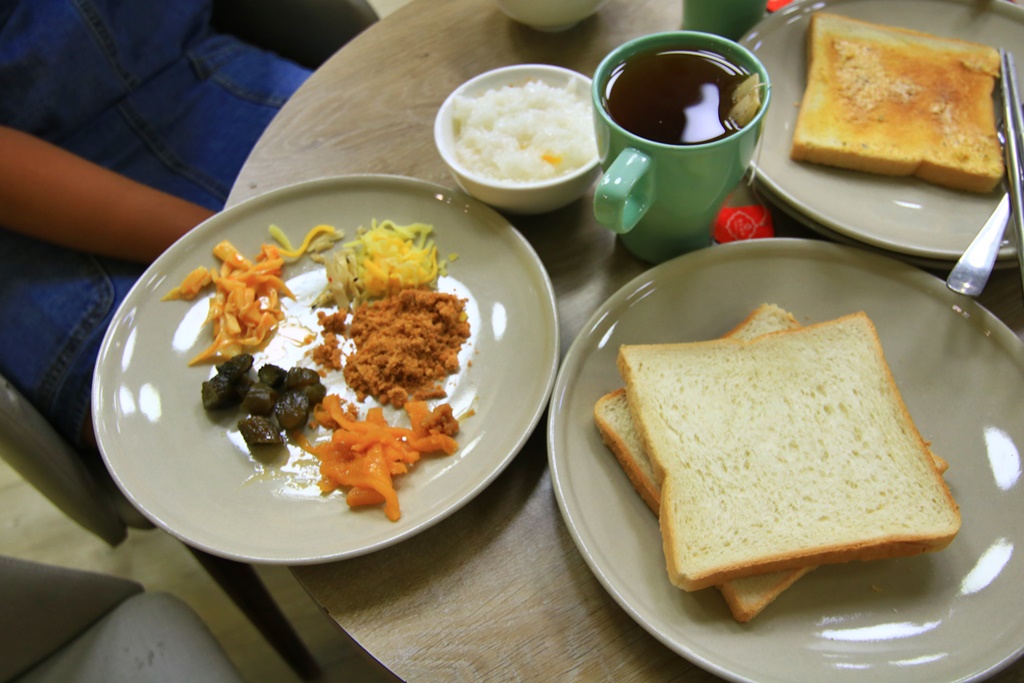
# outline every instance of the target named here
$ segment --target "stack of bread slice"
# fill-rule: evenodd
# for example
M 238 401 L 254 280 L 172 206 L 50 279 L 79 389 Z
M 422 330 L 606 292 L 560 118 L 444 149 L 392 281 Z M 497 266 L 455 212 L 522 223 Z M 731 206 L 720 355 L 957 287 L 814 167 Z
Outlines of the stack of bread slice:
M 780 307 L 765 303 L 722 339 L 706 342 L 623 346 L 618 365 L 627 385 L 600 398 L 593 412 L 600 434 L 645 502 L 658 516 L 670 581 L 687 592 L 717 585 L 737 621 L 749 621 L 804 574 L 820 564 L 904 556 L 945 548 L 960 528 L 960 512 L 941 476 L 947 464 L 932 454 L 908 414 L 884 358 L 873 323 L 862 313 L 803 328 Z
M 865 22 L 832 13 L 818 12 L 811 16 L 808 38 L 808 77 L 791 143 L 791 159 L 892 176 L 914 176 L 945 187 L 983 193 L 991 191 L 1004 175 L 1003 155 L 998 137 L 992 94 L 1000 71 L 1000 56 L 993 47 Z

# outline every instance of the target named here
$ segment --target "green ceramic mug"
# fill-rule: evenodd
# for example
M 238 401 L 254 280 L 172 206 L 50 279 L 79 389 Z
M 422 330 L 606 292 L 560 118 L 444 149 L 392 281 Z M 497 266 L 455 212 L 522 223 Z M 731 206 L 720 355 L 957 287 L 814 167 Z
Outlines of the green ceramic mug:
M 767 0 L 683 0 L 683 29 L 713 33 L 736 41 L 765 17 Z
M 723 203 L 741 180 L 753 156 L 770 100 L 770 81 L 763 65 L 750 51 L 731 40 L 703 32 L 675 31 L 648 35 L 625 43 L 608 54 L 599 65 L 593 78 L 592 92 L 596 136 L 603 175 L 595 191 L 594 204 L 595 217 L 601 225 L 620 235 L 625 246 L 639 258 L 652 263 L 658 263 L 687 252 L 709 246 L 712 242 L 713 223 Z M 631 132 L 614 121 L 606 109 L 604 95 L 610 78 L 626 60 L 637 55 L 662 51 L 709 50 L 761 79 L 761 106 L 752 120 L 740 129 L 720 139 L 700 144 L 667 144 L 646 139 Z

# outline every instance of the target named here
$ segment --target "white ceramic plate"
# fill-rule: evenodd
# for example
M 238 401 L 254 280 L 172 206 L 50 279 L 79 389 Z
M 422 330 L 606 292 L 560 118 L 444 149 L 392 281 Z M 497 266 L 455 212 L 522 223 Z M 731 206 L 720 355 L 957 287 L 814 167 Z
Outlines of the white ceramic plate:
M 115 315 L 98 357 L 93 396 L 95 428 L 105 461 L 125 495 L 154 523 L 191 545 L 225 557 L 264 563 L 309 563 L 357 556 L 406 539 L 451 514 L 485 488 L 513 459 L 543 413 L 557 369 L 559 342 L 553 289 L 540 260 L 524 238 L 499 214 L 468 197 L 422 181 L 390 176 L 351 176 L 308 182 L 260 196 L 213 217 L 180 240 L 147 270 Z M 316 461 L 294 446 L 267 462 L 251 455 L 236 433 L 237 414 L 210 416 L 200 405 L 200 385 L 212 372 L 211 365 L 188 367 L 187 361 L 210 342 L 210 330 L 201 326 L 207 302 L 163 302 L 159 299 L 197 265 L 216 265 L 211 249 L 219 240 L 228 239 L 245 255 L 252 256 L 269 237 L 268 225 L 278 224 L 296 245 L 315 224 L 329 223 L 351 235 L 375 218 L 432 224 L 441 259 L 456 253 L 438 287 L 466 299 L 472 335 L 460 355 L 462 370 L 445 384 L 457 416 L 472 408 L 476 414 L 463 422 L 455 455 L 423 458 L 408 474 L 396 479 L 402 513 L 400 521 L 389 522 L 379 507 L 350 510 L 339 493 L 320 496 Z M 256 357 L 256 367 L 269 360 L 288 367 L 293 360 L 314 366 L 294 340 L 319 329 L 308 303 L 325 282 L 322 267 L 304 258 L 285 269 L 285 279 L 298 297 L 275 340 Z M 353 398 L 339 372 L 324 379 L 331 390 Z
M 806 35 L 811 13 L 826 11 L 876 23 L 908 28 L 1016 50 L 1024 46 L 1024 9 L 1000 0 L 982 3 L 958 0 L 818 0 L 795 2 L 762 21 L 740 41 L 760 58 L 772 78 L 773 104 L 766 117 L 760 152 L 755 160 L 758 180 L 775 198 L 797 210 L 811 228 L 818 225 L 852 239 L 902 255 L 947 262 L 958 259 L 997 204 L 1003 190 L 984 195 L 944 189 L 913 178 L 891 178 L 789 160 L 793 132 L 806 82 Z M 999 255 L 1000 261 L 1015 259 L 1015 247 L 1005 244 Z
M 671 649 L 700 666 L 730 680 L 768 682 L 965 681 L 982 679 L 1017 658 L 1024 648 L 1024 557 L 1019 551 L 1024 539 L 1024 483 L 1021 479 L 1021 452 L 1024 448 L 1024 343 L 982 307 L 948 291 L 942 281 L 899 261 L 851 247 L 815 241 L 777 239 L 740 242 L 714 247 L 657 266 L 624 286 L 594 313 L 564 358 L 549 407 L 548 449 L 554 489 L 566 524 L 586 562 L 614 599 L 643 627 Z M 593 426 L 592 408 L 600 396 L 622 385 L 614 364 L 620 344 L 713 339 L 727 332 L 763 301 L 778 303 L 805 325 L 864 309 L 875 322 L 895 379 L 922 434 L 950 465 L 946 478 L 963 514 L 959 536 L 942 552 L 910 558 L 822 567 L 801 579 L 748 624 L 735 623 L 716 589 L 685 593 L 668 582 L 657 521 L 632 486 Z

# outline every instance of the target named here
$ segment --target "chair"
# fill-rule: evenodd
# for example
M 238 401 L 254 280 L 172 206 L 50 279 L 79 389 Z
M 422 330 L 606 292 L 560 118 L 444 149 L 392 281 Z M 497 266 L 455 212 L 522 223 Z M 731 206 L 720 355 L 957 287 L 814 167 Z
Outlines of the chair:
M 167 594 L 145 592 L 141 584 L 117 577 L 0 556 L 0 683 L 73 683 L 91 681 L 114 683 L 145 680 L 150 682 L 205 681 L 212 683 L 243 683 L 241 676 L 201 618 L 182 601 Z
M 111 545 L 116 547 L 126 536 L 128 528 L 152 528 L 152 524 L 136 510 L 120 491 L 101 462 L 93 466 L 55 431 L 49 423 L 8 380 L 0 376 L 0 456 L 24 479 L 38 490 L 70 518 Z M 222 558 L 185 545 L 192 554 L 299 676 L 309 681 L 320 675 L 319 667 L 275 602 L 252 565 Z
M 213 0 L 212 23 L 217 29 L 279 54 L 309 68 L 316 68 L 344 44 L 378 20 L 377 14 L 365 0 Z

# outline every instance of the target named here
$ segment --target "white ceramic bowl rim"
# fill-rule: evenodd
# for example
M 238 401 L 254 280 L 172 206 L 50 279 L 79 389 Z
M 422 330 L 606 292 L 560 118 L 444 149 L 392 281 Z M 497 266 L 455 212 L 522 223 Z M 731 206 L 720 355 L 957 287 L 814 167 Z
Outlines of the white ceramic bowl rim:
M 586 86 L 584 91 L 589 101 L 592 80 L 583 74 L 566 68 L 547 64 L 529 63 L 501 67 L 484 72 L 464 82 L 449 95 L 442 104 L 435 119 L 434 134 L 436 147 L 445 162 L 459 174 L 478 184 L 502 189 L 508 191 L 533 190 L 551 187 L 579 178 L 590 173 L 598 163 L 598 157 L 596 153 L 590 161 L 570 173 L 539 181 L 503 181 L 481 175 L 466 168 L 455 157 L 453 149 L 443 143 L 443 126 L 449 125 L 451 118 L 451 111 L 455 98 L 462 95 L 483 81 L 489 80 L 501 74 L 520 72 L 545 72 L 562 74 Z

